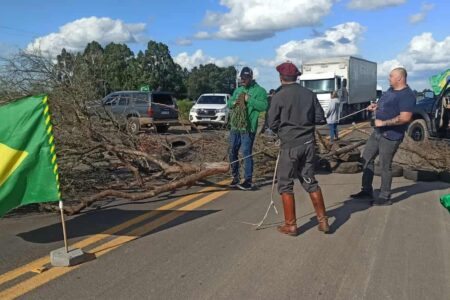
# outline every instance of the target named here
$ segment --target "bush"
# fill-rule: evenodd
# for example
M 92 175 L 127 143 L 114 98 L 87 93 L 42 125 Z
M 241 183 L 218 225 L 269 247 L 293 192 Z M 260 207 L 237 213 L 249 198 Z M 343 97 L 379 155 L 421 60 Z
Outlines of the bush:
M 189 114 L 190 110 L 194 104 L 195 103 L 188 99 L 184 99 L 182 100 L 178 100 L 177 103 L 179 114 L 179 118 L 184 121 L 187 120 L 189 120 Z

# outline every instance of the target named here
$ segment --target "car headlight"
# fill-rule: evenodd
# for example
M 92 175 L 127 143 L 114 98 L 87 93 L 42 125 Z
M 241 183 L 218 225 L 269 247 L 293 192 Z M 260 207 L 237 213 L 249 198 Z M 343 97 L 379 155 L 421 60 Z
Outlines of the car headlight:
M 192 113 L 196 112 L 196 109 L 195 108 L 191 108 L 190 111 Z
M 216 112 L 217 113 L 226 113 L 227 109 L 225 108 L 221 109 L 217 109 Z

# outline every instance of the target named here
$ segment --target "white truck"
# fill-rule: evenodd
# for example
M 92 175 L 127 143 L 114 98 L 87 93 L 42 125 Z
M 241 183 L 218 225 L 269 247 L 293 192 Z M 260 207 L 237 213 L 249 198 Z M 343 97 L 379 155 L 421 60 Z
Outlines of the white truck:
M 325 112 L 328 110 L 330 100 L 332 91 L 337 91 L 341 102 L 340 108 L 340 116 L 341 118 L 364 108 L 377 98 L 377 63 L 351 56 L 337 57 L 323 58 L 305 61 L 302 66 L 302 74 L 300 77 L 300 84 L 316 93 L 319 101 Z M 364 111 L 355 117 L 365 120 L 368 116 L 368 112 Z

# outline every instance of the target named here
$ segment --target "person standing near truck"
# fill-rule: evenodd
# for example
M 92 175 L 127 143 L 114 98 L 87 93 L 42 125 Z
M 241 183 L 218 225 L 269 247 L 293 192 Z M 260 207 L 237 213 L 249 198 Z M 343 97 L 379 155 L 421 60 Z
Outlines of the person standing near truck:
M 374 174 L 374 160 L 379 155 L 380 166 L 381 170 L 381 184 L 380 193 L 377 199 L 371 202 L 374 205 L 391 205 L 392 164 L 393 158 L 397 150 L 403 139 L 409 123 L 412 119 L 413 112 L 416 102 L 416 98 L 413 92 L 407 84 L 407 71 L 403 68 L 395 68 L 390 72 L 389 79 L 390 87 L 387 92 L 383 94 L 379 101 L 368 106 L 368 110 L 376 113 L 375 122 L 375 127 L 367 142 L 362 156 L 363 166 L 362 187 L 359 193 L 351 195 L 352 198 L 368 198 L 373 199 L 373 188 L 372 186 Z
M 330 132 L 330 143 L 334 143 L 335 140 L 338 140 L 338 129 L 337 129 L 339 117 L 339 111 L 340 99 L 339 101 L 338 95 L 336 91 L 331 92 L 331 97 L 327 113 L 326 114 L 326 118 L 327 122 Z
M 316 213 L 318 222 L 318 229 L 326 233 L 329 232 L 328 218 L 326 214 L 322 192 L 315 177 L 315 124 L 325 124 L 324 112 L 314 93 L 296 82 L 297 78 L 301 73 L 293 63 L 287 62 L 276 67 L 279 73 L 282 87 L 273 97 L 269 113 L 269 126 L 272 131 L 277 134 L 281 141 L 278 172 L 278 191 L 281 195 L 284 212 L 285 224 L 277 228 L 279 232 L 292 236 L 298 235 L 298 230 L 296 220 L 295 201 L 293 189 L 295 179 L 299 179 L 304 189 L 308 192 Z
M 233 179 L 229 187 L 237 187 L 242 190 L 253 190 L 252 178 L 253 174 L 253 156 L 252 158 L 253 145 L 258 125 L 259 114 L 267 109 L 267 94 L 264 88 L 258 85 L 253 78 L 253 71 L 248 67 L 244 67 L 240 74 L 242 85 L 235 90 L 228 103 L 228 107 L 232 110 L 230 114 L 230 123 L 231 129 L 229 135 L 229 159 L 231 163 L 231 171 Z M 240 182 L 238 155 L 241 146 L 244 159 L 244 182 Z

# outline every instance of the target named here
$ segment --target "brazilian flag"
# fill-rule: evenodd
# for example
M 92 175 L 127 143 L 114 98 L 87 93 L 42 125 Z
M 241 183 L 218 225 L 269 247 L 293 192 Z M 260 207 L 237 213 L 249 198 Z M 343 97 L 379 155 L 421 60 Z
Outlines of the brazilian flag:
M 12 209 L 27 204 L 54 201 L 60 200 L 58 168 L 56 159 L 54 139 L 47 100 L 47 96 L 43 95 L 23 98 L 0 106 L 0 217 Z
M 450 69 L 447 69 L 446 71 L 436 75 L 432 76 L 429 80 L 432 87 L 433 91 L 435 95 L 439 95 L 444 88 L 448 80 L 450 80 Z

